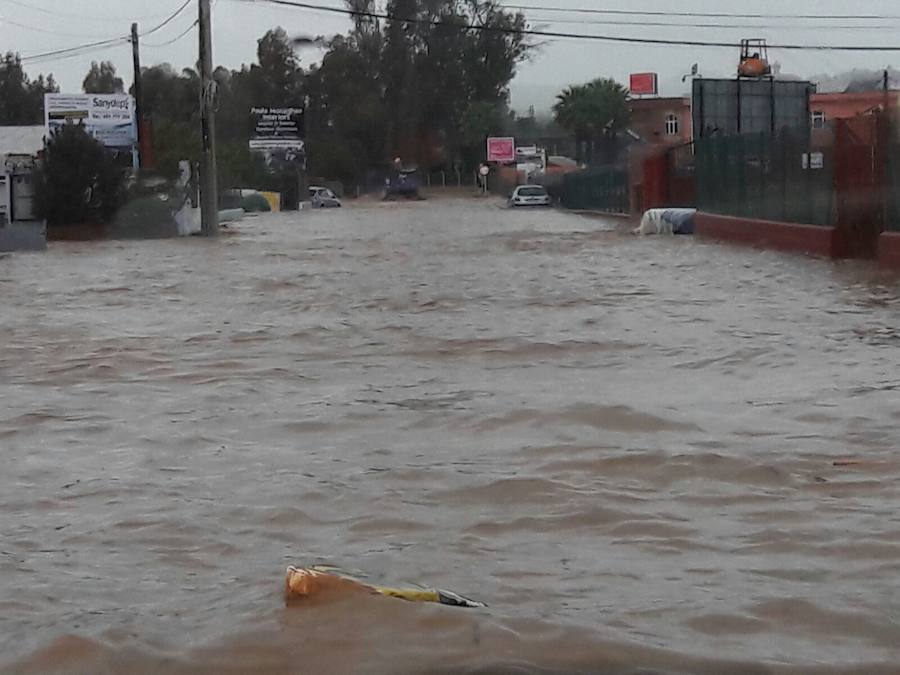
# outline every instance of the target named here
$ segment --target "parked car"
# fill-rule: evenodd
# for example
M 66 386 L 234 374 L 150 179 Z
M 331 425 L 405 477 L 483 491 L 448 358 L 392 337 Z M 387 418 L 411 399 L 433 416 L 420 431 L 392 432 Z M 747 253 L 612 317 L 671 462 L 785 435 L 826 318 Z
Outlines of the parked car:
M 313 208 L 338 208 L 342 207 L 342 203 L 332 190 L 326 187 L 316 186 L 309 186 L 310 201 Z
M 512 194 L 509 200 L 509 207 L 530 206 L 551 206 L 551 198 L 545 188 L 539 185 L 523 185 L 517 187 Z

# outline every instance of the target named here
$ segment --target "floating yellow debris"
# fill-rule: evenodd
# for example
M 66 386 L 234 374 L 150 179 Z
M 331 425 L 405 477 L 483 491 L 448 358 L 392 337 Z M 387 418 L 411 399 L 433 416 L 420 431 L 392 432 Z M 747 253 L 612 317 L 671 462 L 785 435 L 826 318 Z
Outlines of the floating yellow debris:
M 358 593 L 374 594 L 414 602 L 427 602 L 466 608 L 484 608 L 485 604 L 468 599 L 452 592 L 435 589 L 419 588 L 394 588 L 372 585 L 353 577 L 334 568 L 317 566 L 310 568 L 288 567 L 285 594 L 288 602 L 314 598 L 327 593 L 349 594 Z

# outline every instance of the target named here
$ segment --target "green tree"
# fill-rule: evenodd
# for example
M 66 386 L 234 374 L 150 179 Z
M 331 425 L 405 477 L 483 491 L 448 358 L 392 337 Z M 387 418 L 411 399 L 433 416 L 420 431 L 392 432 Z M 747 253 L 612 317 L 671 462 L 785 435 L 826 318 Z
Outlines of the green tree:
M 83 82 L 83 91 L 87 94 L 119 94 L 124 93 L 124 83 L 122 78 L 118 77 L 115 65 L 109 61 L 103 61 L 99 63 L 93 61 L 90 69 Z
M 326 50 L 320 64 L 304 71 L 286 31 L 276 27 L 258 41 L 257 62 L 235 70 L 215 69 L 219 109 L 217 132 L 224 185 L 247 187 L 269 179 L 246 147 L 250 136 L 249 109 L 258 106 L 306 107 L 308 165 L 312 174 L 351 182 L 359 180 L 369 169 L 386 167 L 398 155 L 425 168 L 463 164 L 472 167 L 483 159 L 484 136 L 503 131 L 511 79 L 532 46 L 523 32 L 525 16 L 505 10 L 498 0 L 390 0 L 388 8 L 394 16 L 417 21 L 383 20 L 369 16 L 379 5 L 375 0 L 345 0 L 353 13 L 350 32 L 322 43 Z M 199 81 L 194 70 L 177 73 L 165 64 L 144 70 L 143 112 L 152 121 L 156 162 L 164 174 L 174 175 L 178 159 L 196 159 L 199 150 L 198 119 Z
M 55 93 L 59 91 L 53 76 L 49 75 L 46 80 L 42 74 L 33 82 L 25 72 L 19 55 L 8 51 L 0 60 L 0 125 L 35 125 L 43 123 L 44 97 L 45 93 Z
M 218 69 L 216 79 L 219 86 L 219 96 L 221 116 L 220 125 L 223 131 L 232 135 L 237 134 L 246 139 L 249 134 L 248 122 L 251 108 L 258 106 L 296 106 L 302 104 L 304 75 L 287 34 L 281 27 L 267 32 L 258 42 L 257 63 L 242 66 L 240 70 L 229 73 L 224 69 Z
M 125 201 L 125 174 L 110 152 L 79 125 L 67 125 L 54 132 L 46 145 L 43 161 L 36 173 L 36 202 L 40 217 L 44 218 L 52 225 L 108 222 Z
M 412 0 L 391 0 L 388 5 L 389 14 L 399 18 L 388 20 L 385 25 L 381 72 L 389 121 L 387 148 L 389 154 L 398 154 L 427 163 L 436 156 L 435 145 L 442 150 L 445 164 L 464 155 L 467 146 L 463 121 L 473 104 L 487 104 L 501 109 L 508 104 L 509 86 L 518 65 L 533 46 L 524 34 L 525 20 L 524 15 L 511 13 L 494 0 L 431 0 L 427 2 Z M 408 22 L 407 18 L 417 19 L 416 23 Z
M 279 27 L 267 32 L 258 42 L 257 54 L 258 66 L 250 69 L 258 76 L 264 105 L 289 105 L 300 100 L 302 93 L 303 73 L 293 47 L 284 29 Z
M 143 116 L 151 122 L 153 155 L 157 170 L 163 175 L 171 178 L 177 176 L 179 160 L 199 161 L 201 146 L 199 127 L 199 101 L 200 83 L 198 74 L 193 69 L 185 69 L 179 73 L 169 64 L 165 63 L 142 70 L 142 82 Z
M 569 87 L 558 95 L 554 110 L 557 123 L 575 136 L 579 161 L 593 161 L 597 143 L 602 143 L 607 152 L 617 133 L 628 126 L 630 115 L 627 99 L 628 92 L 623 86 L 611 79 L 601 78 L 586 84 Z
M 335 38 L 330 43 L 320 66 L 312 69 L 306 78 L 309 169 L 313 174 L 350 182 L 358 179 L 365 170 L 384 162 L 385 135 L 387 128 L 387 114 L 379 84 L 380 77 L 378 60 L 367 57 L 365 41 L 353 36 Z
M 505 125 L 503 108 L 492 102 L 475 101 L 469 104 L 460 121 L 460 153 L 462 158 L 468 166 L 472 166 L 484 160 L 485 147 L 487 137 L 499 134 Z
M 162 118 L 182 122 L 191 122 L 199 119 L 199 104 L 200 84 L 199 75 L 193 69 L 185 69 L 178 73 L 168 62 L 142 69 L 142 100 L 144 116 L 154 120 Z

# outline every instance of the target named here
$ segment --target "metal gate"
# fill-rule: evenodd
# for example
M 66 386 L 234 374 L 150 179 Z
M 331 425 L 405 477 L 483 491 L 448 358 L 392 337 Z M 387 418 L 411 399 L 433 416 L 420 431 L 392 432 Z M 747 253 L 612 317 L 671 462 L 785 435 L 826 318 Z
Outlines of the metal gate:
M 577 210 L 594 210 L 622 214 L 629 213 L 629 178 L 627 168 L 614 166 L 596 168 L 582 172 L 565 174 L 562 190 L 562 203 L 567 208 Z
M 843 255 L 856 258 L 873 258 L 877 255 L 878 239 L 885 226 L 888 192 L 885 188 L 887 175 L 887 120 L 885 116 L 874 114 L 847 119 L 837 120 L 835 131 L 835 163 L 834 174 L 836 209 L 836 218 Z
M 775 136 L 761 133 L 730 136 L 712 136 L 695 141 L 698 209 L 712 213 L 745 218 L 825 226 L 834 225 L 833 207 L 834 185 L 832 170 L 837 163 L 830 152 L 812 152 L 805 129 L 783 129 Z

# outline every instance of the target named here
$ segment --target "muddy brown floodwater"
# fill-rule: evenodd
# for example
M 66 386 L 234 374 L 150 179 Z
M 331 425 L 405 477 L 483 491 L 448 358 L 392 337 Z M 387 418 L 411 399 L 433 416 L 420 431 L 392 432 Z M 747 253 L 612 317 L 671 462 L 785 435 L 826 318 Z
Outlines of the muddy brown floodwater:
M 56 244 L 45 254 L 0 259 L 0 665 L 11 672 L 444 673 L 896 672 L 900 659 L 900 331 L 900 285 L 873 277 L 870 268 L 669 238 L 637 239 L 607 231 L 610 223 L 552 211 L 512 213 L 495 202 L 448 198 L 413 204 L 353 206 L 344 210 L 251 218 L 217 240 Z M 286 565 L 330 563 L 388 581 L 433 584 L 489 603 L 488 610 L 459 610 L 363 596 L 286 610 L 281 593 Z

